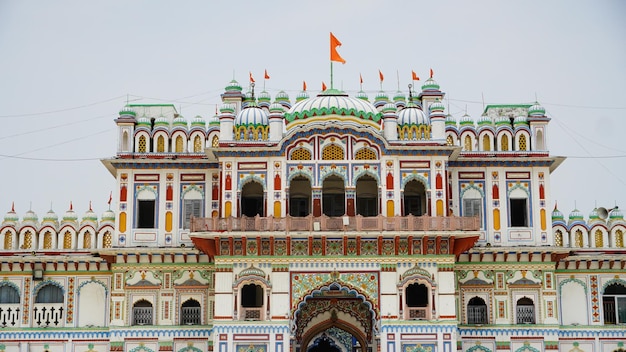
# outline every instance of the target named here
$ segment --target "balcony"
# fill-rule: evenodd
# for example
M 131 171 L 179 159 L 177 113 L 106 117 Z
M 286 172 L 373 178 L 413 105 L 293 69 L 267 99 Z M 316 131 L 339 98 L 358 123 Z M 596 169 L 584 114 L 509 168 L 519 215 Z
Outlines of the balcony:
M 427 307 L 423 307 L 425 308 L 408 308 L 408 319 L 411 320 L 423 320 L 427 319 Z
M 459 217 L 451 216 L 445 217 L 439 216 L 435 217 L 429 216 L 406 216 L 386 217 L 381 215 L 373 217 L 358 216 L 329 217 L 325 216 L 315 217 L 311 216 L 303 217 L 294 217 L 288 216 L 283 218 L 267 217 L 248 217 L 244 216 L 237 218 L 233 217 L 227 218 L 191 218 L 191 232 L 231 232 L 235 231 L 242 232 L 250 231 L 279 232 L 287 233 L 292 232 L 327 231 L 370 231 L 374 232 L 391 231 L 478 231 L 480 227 L 480 217 Z
M 250 321 L 257 321 L 261 320 L 262 310 L 264 308 L 242 308 L 242 313 L 241 317 L 243 320 Z

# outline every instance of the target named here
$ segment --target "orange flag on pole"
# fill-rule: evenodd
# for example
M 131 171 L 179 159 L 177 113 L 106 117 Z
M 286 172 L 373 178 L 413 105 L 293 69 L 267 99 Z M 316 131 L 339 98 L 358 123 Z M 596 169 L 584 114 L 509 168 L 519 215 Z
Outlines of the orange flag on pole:
M 433 70 L 431 67 L 430 72 L 430 78 L 434 77 L 433 76 Z
M 264 79 L 270 79 L 270 75 L 269 77 L 267 70 L 265 69 L 264 75 Z
M 384 75 L 382 73 L 380 69 L 379 70 L 379 77 L 381 82 L 385 81 L 384 80 Z
M 303 81 L 303 91 L 306 91 L 307 90 L 307 86 L 306 81 Z
M 332 32 L 330 32 L 330 59 L 331 61 L 340 62 L 344 64 L 347 62 L 341 57 L 337 51 L 337 47 L 342 45 L 340 41 L 334 36 Z
M 364 83 L 363 82 L 363 79 L 361 74 L 359 75 L 360 77 L 360 84 Z
M 251 72 L 249 72 L 249 79 L 251 83 L 254 83 L 255 81 L 253 77 Z
M 323 81 L 322 84 L 322 91 L 328 90 L 327 89 L 327 87 L 325 83 Z
M 420 79 L 415 72 L 416 71 L 412 71 L 412 80 L 415 81 L 419 81 Z

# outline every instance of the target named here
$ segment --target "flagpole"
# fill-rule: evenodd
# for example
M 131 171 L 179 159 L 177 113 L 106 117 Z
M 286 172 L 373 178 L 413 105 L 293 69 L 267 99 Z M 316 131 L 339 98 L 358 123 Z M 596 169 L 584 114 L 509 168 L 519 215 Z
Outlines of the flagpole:
M 329 88 L 333 89 L 333 61 L 330 61 L 330 79 L 331 87 Z

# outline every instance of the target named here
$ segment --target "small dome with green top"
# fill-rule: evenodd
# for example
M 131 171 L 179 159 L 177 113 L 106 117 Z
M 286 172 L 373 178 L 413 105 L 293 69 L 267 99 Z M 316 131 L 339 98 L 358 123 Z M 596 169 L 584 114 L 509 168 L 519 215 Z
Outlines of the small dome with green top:
M 58 221 L 58 217 L 56 213 L 51 209 L 44 215 L 42 223 L 51 223 L 56 224 Z
M 429 78 L 428 78 L 422 86 L 422 91 L 435 90 L 439 90 L 440 88 L 439 84 L 431 77 Z
M 430 111 L 433 112 L 443 113 L 445 111 L 445 107 L 443 103 L 438 99 L 430 105 Z
M 556 204 L 555 207 L 552 213 L 552 222 L 561 220 L 560 221 L 564 220 L 564 216 L 562 212 L 561 211 L 557 209 Z
M 173 127 L 176 128 L 176 127 L 181 128 L 186 130 L 188 127 L 188 123 L 182 115 L 178 115 L 174 118 L 173 123 Z
M 137 120 L 137 128 L 144 127 L 150 129 L 151 127 L 151 119 L 144 115 Z
M 165 128 L 169 127 L 169 123 L 166 117 L 164 116 L 159 116 L 155 121 L 154 127 L 156 128 L 161 127 Z
M 463 126 L 473 126 L 474 124 L 474 122 L 470 115 L 469 116 L 466 112 L 461 118 L 460 121 L 460 125 Z
M 362 90 L 360 90 L 360 91 L 356 93 L 355 97 L 359 99 L 361 99 L 367 101 L 369 100 L 368 96 L 366 92 Z
M 126 106 L 119 111 L 119 116 L 122 117 L 128 117 L 126 118 L 132 117 L 132 118 L 136 117 L 136 115 L 135 111 L 130 108 L 131 107 Z
M 531 116 L 545 116 L 545 108 L 542 106 L 537 102 L 535 102 L 535 104 L 530 107 L 528 111 L 528 115 Z
M 115 212 L 110 209 L 108 209 L 102 214 L 101 218 L 102 222 L 115 222 Z
M 23 221 L 28 222 L 38 222 L 38 218 L 37 214 L 33 211 L 32 210 L 28 210 L 24 215 L 23 217 Z
M 19 218 L 14 209 L 14 205 L 12 205 L 12 207 L 10 211 L 6 213 L 5 217 L 4 218 L 3 224 L 16 224 L 19 220 Z
M 235 112 L 235 105 L 230 103 L 224 103 L 220 108 L 220 113 L 231 113 L 231 114 Z
M 242 90 L 242 88 L 240 84 L 234 79 L 230 81 L 225 88 L 226 91 L 237 91 L 241 92 Z
M 198 115 L 196 116 L 195 116 L 191 123 L 191 128 L 199 128 L 203 129 L 206 128 L 206 123 L 202 116 Z
M 397 110 L 397 108 L 395 104 L 391 102 L 387 102 L 383 107 L 382 110 L 383 113 L 396 112 Z

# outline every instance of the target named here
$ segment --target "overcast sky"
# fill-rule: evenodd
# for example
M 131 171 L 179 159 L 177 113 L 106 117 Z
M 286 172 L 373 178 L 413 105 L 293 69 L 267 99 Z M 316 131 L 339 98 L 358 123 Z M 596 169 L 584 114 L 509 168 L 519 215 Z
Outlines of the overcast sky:
M 384 91 L 396 92 L 400 73 L 400 88 L 406 92 L 412 69 L 425 79 L 431 67 L 456 120 L 466 112 L 476 119 L 482 114 L 483 104 L 512 104 L 541 102 L 550 118 L 547 141 L 553 155 L 567 156 L 567 160 L 552 174 L 551 205 L 556 201 L 566 217 L 575 205 L 587 216 L 594 206 L 626 206 L 626 1 L 347 1 L 327 0 L 305 1 L 171 1 L 0 1 L 0 216 L 10 210 L 12 201 L 20 218 L 31 207 L 42 218 L 51 206 L 61 218 L 71 200 L 80 217 L 88 208 L 90 200 L 99 216 L 106 208 L 111 190 L 116 204 L 115 180 L 99 160 L 116 154 L 116 127 L 113 120 L 125 103 L 173 103 L 189 121 L 197 114 L 210 119 L 220 101 L 219 95 L 233 76 L 245 87 L 250 70 L 262 89 L 264 68 L 271 74 L 265 89 L 273 95 L 280 90 L 286 90 L 294 100 L 305 79 L 312 94 L 319 92 L 322 80 L 329 84 L 329 30 L 343 43 L 339 51 L 347 64 L 334 64 L 335 86 L 353 94 L 359 89 L 359 72 L 371 99 L 379 88 L 378 69 L 385 73 Z

